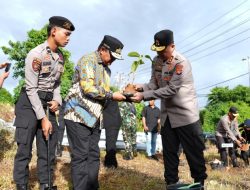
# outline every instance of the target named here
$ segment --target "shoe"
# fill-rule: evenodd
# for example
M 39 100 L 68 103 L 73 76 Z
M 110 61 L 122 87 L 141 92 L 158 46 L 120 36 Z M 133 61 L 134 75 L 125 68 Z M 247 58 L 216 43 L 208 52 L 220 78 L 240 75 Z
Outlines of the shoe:
M 151 158 L 157 161 L 159 161 L 158 157 L 156 155 L 152 155 Z
M 138 155 L 137 150 L 134 150 L 133 153 L 133 157 L 137 157 Z
M 118 167 L 118 163 L 116 157 L 112 158 L 111 157 L 109 158 L 105 156 L 104 165 L 106 168 L 117 168 Z
M 40 184 L 40 190 L 57 190 L 57 186 L 53 186 L 52 184 L 54 183 L 52 183 L 50 188 L 48 184 Z
M 147 156 L 147 159 L 152 160 L 153 159 L 152 156 Z
M 232 161 L 233 167 L 240 167 L 237 161 L 237 159 L 233 159 Z
M 137 157 L 138 155 L 136 145 L 137 144 L 133 145 L 132 144 L 133 156 L 133 157 Z
M 16 184 L 16 190 L 28 190 L 27 185 L 28 184 Z
M 166 182 L 166 190 L 173 190 L 177 189 L 180 185 L 181 183 L 179 181 L 175 182 L 171 181 L 167 181 L 169 182 Z
M 40 190 L 44 190 L 50 186 L 47 184 L 40 184 Z
M 133 159 L 133 155 L 132 157 L 131 153 L 126 153 L 123 155 L 123 159 L 126 160 L 132 160 Z
M 196 180 L 195 178 L 194 183 L 200 183 L 192 187 L 196 188 L 194 187 L 199 188 L 201 189 L 199 190 L 204 190 L 204 186 L 205 182 L 204 179 L 200 180 Z

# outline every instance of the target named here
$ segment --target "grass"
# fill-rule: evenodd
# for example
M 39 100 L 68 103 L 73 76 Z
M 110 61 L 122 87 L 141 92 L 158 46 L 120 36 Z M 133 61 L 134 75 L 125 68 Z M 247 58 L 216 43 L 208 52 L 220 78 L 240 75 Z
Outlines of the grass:
M 119 167 L 116 169 L 107 169 L 103 167 L 103 161 L 105 152 L 101 150 L 101 164 L 99 176 L 100 190 L 154 190 L 165 189 L 164 172 L 163 160 L 161 154 L 158 155 L 160 159 L 159 162 L 147 159 L 144 152 L 140 152 L 134 160 L 127 161 L 122 159 L 122 152 L 118 152 L 117 156 Z M 250 189 L 250 183 L 249 176 L 250 168 L 243 167 L 243 161 L 240 161 L 241 168 L 230 168 L 218 170 L 211 170 L 209 163 L 215 159 L 219 159 L 219 155 L 216 147 L 211 144 L 207 144 L 207 148 L 205 151 L 205 156 L 207 167 L 208 178 L 205 185 L 207 190 L 241 190 Z M 5 129 L 0 129 L 0 190 L 15 190 L 15 183 L 14 185 L 12 174 L 14 158 L 16 150 L 16 146 L 13 133 Z M 70 159 L 68 151 L 64 151 L 63 156 L 57 159 L 57 162 L 55 170 L 55 183 L 58 187 L 59 190 L 67 190 L 72 188 L 70 173 Z M 38 190 L 39 186 L 36 171 L 36 152 L 34 147 L 33 152 L 33 157 L 29 166 L 30 168 L 30 178 L 29 185 L 32 190 Z M 188 165 L 184 155 L 182 154 L 180 158 L 181 162 L 179 169 L 180 181 L 187 183 L 192 183 L 193 179 L 191 178 Z M 7 106 L 2 109 L 0 104 L 0 115 L 4 113 L 5 118 L 9 117 L 8 115 L 12 108 Z
M 0 102 L 0 118 L 7 122 L 9 122 L 13 121 L 14 115 L 13 116 L 14 109 L 12 105 Z
M 165 184 L 163 175 L 164 171 L 162 156 L 159 154 L 160 161 L 148 160 L 145 156 L 145 152 L 140 152 L 138 156 L 134 160 L 126 161 L 122 159 L 122 151 L 117 154 L 119 166 L 117 169 L 107 169 L 103 167 L 103 160 L 105 152 L 101 150 L 101 164 L 99 176 L 100 186 L 100 190 L 154 190 L 165 189 Z M 250 169 L 242 167 L 240 168 L 233 168 L 218 170 L 212 170 L 208 164 L 207 166 L 208 178 L 206 181 L 206 188 L 209 190 L 221 190 L 250 189 L 250 181 L 248 180 L 248 176 Z M 13 134 L 3 128 L 0 132 L 0 140 L 1 144 L 0 149 L 1 156 L 0 157 L 0 190 L 9 190 L 16 189 L 12 179 L 13 162 L 16 149 L 16 145 L 13 142 Z M 60 190 L 67 190 L 72 188 L 70 173 L 70 160 L 68 151 L 64 151 L 63 157 L 57 159 L 57 163 L 55 173 L 55 183 Z M 179 174 L 181 181 L 188 183 L 192 183 L 192 177 L 191 179 L 188 165 L 184 155 L 181 155 L 181 165 L 179 168 Z M 30 183 L 29 181 L 30 188 L 35 190 L 39 188 L 36 172 L 36 157 L 35 150 L 34 148 L 33 157 L 30 164 Z M 205 152 L 205 158 L 207 163 L 218 157 L 217 148 L 213 145 L 209 145 L 209 147 Z M 239 163 L 243 166 L 243 161 Z

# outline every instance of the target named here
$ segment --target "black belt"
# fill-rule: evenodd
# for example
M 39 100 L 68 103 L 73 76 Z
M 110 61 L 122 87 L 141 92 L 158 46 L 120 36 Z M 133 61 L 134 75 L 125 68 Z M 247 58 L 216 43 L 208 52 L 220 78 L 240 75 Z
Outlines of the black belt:
M 53 92 L 39 91 L 37 92 L 40 99 L 46 102 L 54 100 L 53 99 Z M 27 93 L 26 92 L 26 90 L 24 86 L 21 90 L 21 92 Z

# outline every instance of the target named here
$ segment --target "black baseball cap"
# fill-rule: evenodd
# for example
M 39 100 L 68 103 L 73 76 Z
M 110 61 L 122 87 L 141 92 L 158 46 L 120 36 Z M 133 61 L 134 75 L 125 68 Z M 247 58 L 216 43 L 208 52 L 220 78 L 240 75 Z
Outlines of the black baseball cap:
M 151 47 L 151 50 L 156 51 L 161 51 L 165 49 L 169 44 L 174 43 L 174 41 L 173 32 L 170 30 L 164 30 L 157 32 L 154 36 L 154 43 Z
M 244 126 L 247 128 L 250 128 L 250 119 L 246 119 L 244 122 Z
M 239 115 L 238 110 L 236 107 L 232 106 L 231 108 L 230 106 L 229 112 L 233 114 L 234 116 L 238 116 Z
M 107 35 L 105 35 L 101 43 L 101 45 L 102 45 L 108 49 L 113 57 L 117 59 L 122 60 L 122 57 L 121 52 L 124 46 L 121 41 L 114 37 Z
M 49 18 L 49 24 L 57 26 L 68 30 L 73 31 L 75 30 L 75 28 L 71 21 L 64 17 L 60 16 L 51 16 L 53 17 Z

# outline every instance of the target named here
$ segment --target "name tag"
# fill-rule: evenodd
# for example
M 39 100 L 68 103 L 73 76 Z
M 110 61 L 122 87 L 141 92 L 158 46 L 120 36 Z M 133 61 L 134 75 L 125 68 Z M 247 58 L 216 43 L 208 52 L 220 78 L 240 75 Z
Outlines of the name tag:
M 235 145 L 232 143 L 222 143 L 221 146 L 223 148 L 231 148 Z

